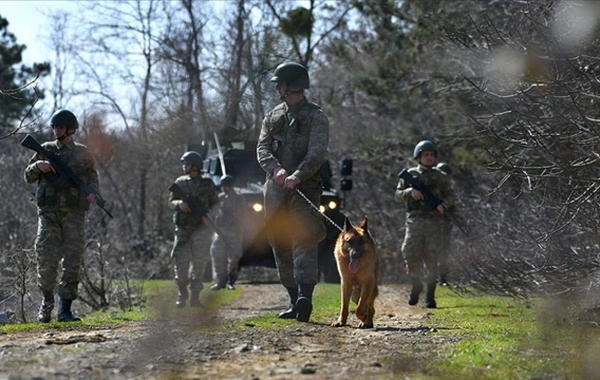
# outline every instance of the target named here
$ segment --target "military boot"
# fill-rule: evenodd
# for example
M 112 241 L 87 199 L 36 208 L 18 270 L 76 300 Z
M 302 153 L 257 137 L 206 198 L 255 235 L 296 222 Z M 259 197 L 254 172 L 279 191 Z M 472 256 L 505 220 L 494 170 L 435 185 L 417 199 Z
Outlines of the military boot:
M 38 322 L 43 323 L 47 323 L 51 321 L 51 314 L 55 304 L 53 291 L 42 291 L 43 297 L 42 303 L 37 317 Z
M 226 283 L 223 281 L 219 281 L 209 288 L 213 291 L 217 291 L 225 288 L 226 287 Z
M 202 306 L 199 300 L 199 295 L 201 291 L 201 289 L 193 289 L 191 290 L 190 303 L 190 307 L 198 308 Z
M 412 284 L 412 288 L 409 296 L 408 303 L 408 304 L 412 306 L 417 304 L 419 300 L 419 296 L 423 289 L 423 285 L 421 279 L 417 277 L 412 277 L 411 280 Z
M 296 302 L 298 298 L 298 291 L 297 287 L 286 287 L 287 290 L 290 297 L 290 307 L 286 310 L 279 313 L 278 318 L 283 319 L 295 319 L 297 315 L 297 313 L 295 307 Z
M 447 276 L 445 274 L 441 274 L 439 278 L 439 284 L 442 286 L 449 286 L 447 279 Z
M 60 322 L 72 322 L 81 321 L 81 319 L 77 317 L 73 314 L 71 310 L 72 300 L 68 300 L 60 298 L 58 311 L 57 316 L 57 320 Z
M 435 308 L 437 307 L 435 299 L 435 295 L 436 283 L 435 281 L 432 281 L 427 284 L 426 301 L 426 307 L 429 308 Z
M 189 295 L 188 294 L 187 285 L 183 284 L 177 284 L 178 288 L 178 297 L 175 304 L 177 308 L 183 308 L 186 306 L 186 302 Z
M 226 285 L 229 290 L 233 290 L 235 289 L 235 285 L 234 285 L 236 281 L 238 276 L 237 273 L 233 273 L 233 272 L 228 275 L 227 285 L 226 283 Z
M 310 284 L 298 283 L 298 298 L 295 304 L 295 309 L 297 313 L 296 320 L 300 322 L 308 322 L 313 309 L 312 302 L 312 296 L 314 288 L 314 285 Z

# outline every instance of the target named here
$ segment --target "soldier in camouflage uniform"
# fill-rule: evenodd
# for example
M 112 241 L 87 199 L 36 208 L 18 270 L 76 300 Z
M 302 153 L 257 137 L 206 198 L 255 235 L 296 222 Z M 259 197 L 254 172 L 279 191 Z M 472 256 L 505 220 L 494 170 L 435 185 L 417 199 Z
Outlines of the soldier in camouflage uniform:
M 24 172 L 25 181 L 29 183 L 38 182 L 36 198 L 38 208 L 38 229 L 35 244 L 37 260 L 38 286 L 42 292 L 43 298 L 37 321 L 44 323 L 50 322 L 54 303 L 54 290 L 57 286 L 57 278 L 60 264 L 62 272 L 57 291 L 60 298 L 57 318 L 59 322 L 81 321 L 71 311 L 72 302 L 77 298 L 80 269 L 84 251 L 84 229 L 85 215 L 90 203 L 97 204 L 94 194 L 87 195 L 72 181 L 60 186 L 54 182 L 58 177 L 56 168 L 42 155 L 36 152 L 30 160 Z M 56 140 L 43 143 L 43 147 L 58 154 L 60 158 L 77 175 L 94 190 L 98 192 L 98 178 L 93 158 L 87 147 L 74 141 L 73 135 L 79 127 L 76 116 L 68 110 L 62 109 L 54 113 L 50 121 Z
M 406 229 L 402 250 L 408 274 L 411 280 L 412 287 L 408 301 L 409 305 L 417 305 L 423 286 L 423 277 L 422 272 L 424 263 L 426 272 L 425 281 L 427 283 L 426 302 L 426 308 L 436 308 L 435 291 L 438 271 L 437 266 L 438 253 L 443 243 L 442 231 L 444 227 L 445 219 L 444 215 L 445 209 L 443 205 L 438 205 L 437 208 L 426 202 L 422 193 L 414 188 L 407 181 L 400 179 L 395 194 L 395 201 L 406 203 Z M 454 196 L 448 176 L 434 166 L 437 156 L 437 148 L 430 140 L 423 140 L 417 144 L 414 150 L 413 157 L 419 165 L 408 170 L 410 174 L 423 184 L 448 207 L 452 206 Z
M 259 163 L 266 173 L 266 182 L 264 187 L 265 210 L 270 244 L 273 249 L 280 280 L 289 293 L 291 304 L 287 310 L 279 314 L 279 318 L 295 319 L 301 322 L 308 322 L 312 311 L 312 296 L 314 288 L 319 279 L 318 270 L 318 243 L 326 237 L 326 229 L 320 215 L 311 209 L 310 205 L 293 189 L 298 189 L 308 197 L 314 205 L 319 205 L 322 191 L 320 172 L 327 149 L 329 133 L 329 121 L 319 106 L 308 101 L 304 95 L 304 89 L 309 89 L 309 78 L 307 70 L 299 63 L 287 62 L 277 66 L 271 81 L 277 83 L 276 87 L 282 102 L 266 115 L 263 121 L 257 148 L 257 157 Z
M 443 218 L 442 231 L 442 246 L 439 251 L 438 258 L 438 281 L 441 286 L 448 286 L 447 278 L 448 272 L 448 259 L 450 254 L 451 244 L 451 237 L 452 223 L 449 218 Z M 448 164 L 444 162 L 441 162 L 436 165 L 436 168 L 446 174 L 451 181 L 452 176 L 452 167 Z M 455 205 L 449 211 L 453 212 Z
M 242 227 L 241 223 L 244 210 L 243 198 L 236 192 L 233 186 L 233 177 L 229 175 L 225 175 L 220 179 L 222 193 L 219 194 L 219 207 L 214 222 L 219 229 L 219 233 L 214 232 L 210 252 L 212 260 L 213 270 L 213 276 L 215 283 L 210 290 L 219 290 L 226 287 L 231 290 L 235 289 L 234 285 L 238 275 L 238 263 L 242 256 Z
M 210 258 L 209 251 L 212 235 L 206 215 L 218 201 L 218 193 L 212 180 L 202 177 L 201 172 L 203 165 L 203 160 L 200 154 L 192 150 L 183 154 L 181 158 L 184 174 L 176 179 L 175 184 L 179 186 L 183 194 L 172 191 L 169 198 L 169 206 L 174 211 L 173 218 L 175 226 L 174 241 L 171 257 L 174 265 L 175 281 L 178 288 L 178 297 L 175 304 L 179 308 L 185 307 L 188 296 L 188 284 L 191 292 L 190 299 L 190 307 L 200 307 L 199 295 L 203 287 L 202 278 Z

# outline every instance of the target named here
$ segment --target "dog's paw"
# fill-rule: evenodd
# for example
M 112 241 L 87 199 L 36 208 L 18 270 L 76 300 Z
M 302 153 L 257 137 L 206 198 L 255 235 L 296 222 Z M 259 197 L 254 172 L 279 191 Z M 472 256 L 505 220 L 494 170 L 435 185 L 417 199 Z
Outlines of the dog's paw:
M 345 325 L 345 323 L 340 320 L 338 320 L 331 325 L 333 327 L 341 327 Z
M 372 322 L 370 323 L 361 322 L 358 326 L 359 329 L 367 329 L 374 328 L 374 326 Z

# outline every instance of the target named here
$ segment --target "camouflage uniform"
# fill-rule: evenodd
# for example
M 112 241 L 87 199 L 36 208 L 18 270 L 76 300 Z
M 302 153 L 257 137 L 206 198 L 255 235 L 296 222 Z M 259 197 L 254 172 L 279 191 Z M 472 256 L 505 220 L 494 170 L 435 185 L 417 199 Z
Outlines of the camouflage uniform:
M 328 145 L 329 127 L 328 119 L 318 106 L 304 99 L 291 110 L 286 103 L 279 104 L 264 118 L 257 147 L 258 162 L 267 174 L 264 188 L 266 220 L 270 230 L 269 240 L 274 252 L 280 280 L 286 288 L 296 287 L 297 283 L 314 284 L 318 283 L 318 243 L 326 237 L 326 229 L 320 215 L 311 209 L 308 203 L 293 190 L 284 188 L 276 183 L 272 177 L 274 168 L 281 166 L 289 173 L 297 176 L 301 181 L 298 187 L 315 205 L 319 204 L 322 191 L 320 171 Z
M 224 287 L 226 283 L 233 285 L 238 276 L 238 263 L 242 256 L 242 229 L 241 222 L 244 209 L 243 198 L 233 190 L 228 194 L 224 192 L 219 195 L 219 210 L 215 219 L 215 223 L 224 237 L 214 232 L 210 253 L 212 258 L 213 272 L 213 277 L 216 283 L 220 288 Z
M 84 251 L 84 228 L 85 214 L 89 207 L 89 203 L 86 195 L 74 182 L 70 181 L 60 187 L 53 185 L 53 181 L 58 177 L 55 173 L 43 173 L 37 166 L 38 161 L 47 160 L 44 156 L 37 153 L 30 159 L 24 173 L 25 180 L 29 183 L 38 182 L 36 197 L 38 208 L 38 229 L 35 244 L 35 249 L 37 256 L 38 287 L 45 293 L 52 293 L 57 285 L 58 268 L 61 264 L 62 273 L 58 287 L 58 295 L 65 300 L 72 300 L 77 299 L 80 268 Z M 42 143 L 47 150 L 57 153 L 62 161 L 77 175 L 94 190 L 98 192 L 98 178 L 93 158 L 87 147 L 72 140 L 66 144 L 62 144 L 59 140 Z
M 184 213 L 178 208 L 180 198 L 171 193 L 169 200 L 170 208 L 174 210 L 173 219 L 175 225 L 174 242 L 171 257 L 174 265 L 175 281 L 180 289 L 186 289 L 189 284 L 191 291 L 198 293 L 203 289 L 202 278 L 210 258 L 209 251 L 212 235 L 211 229 L 202 222 L 202 210 L 209 211 L 211 207 L 218 202 L 218 194 L 212 180 L 200 177 L 193 178 L 189 175 L 183 175 L 176 179 L 175 183 L 180 187 L 185 195 L 192 198 L 196 201 L 198 210 L 192 210 L 192 213 Z
M 426 201 L 417 201 L 410 195 L 413 189 L 409 183 L 400 178 L 395 194 L 395 200 L 399 202 L 406 202 L 406 228 L 402 251 L 408 274 L 413 282 L 413 287 L 417 288 L 417 295 L 420 291 L 423 263 L 427 271 L 425 280 L 434 293 L 438 272 L 437 265 L 438 253 L 442 247 L 444 236 L 442 232 L 447 222 L 445 217 Z M 419 165 L 408 170 L 410 174 L 427 187 L 434 195 L 443 200 L 446 206 L 452 206 L 454 196 L 448 176 L 438 169 Z

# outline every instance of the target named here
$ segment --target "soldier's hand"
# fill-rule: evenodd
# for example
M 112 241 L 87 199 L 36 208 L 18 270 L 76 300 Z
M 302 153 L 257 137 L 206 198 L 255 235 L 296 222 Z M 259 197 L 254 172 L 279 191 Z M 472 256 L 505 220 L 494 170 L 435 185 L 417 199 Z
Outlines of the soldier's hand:
M 36 164 L 38 169 L 39 169 L 44 173 L 52 172 L 56 173 L 56 171 L 49 161 L 38 161 Z
M 97 203 L 97 202 L 96 198 L 94 194 L 90 194 L 87 196 L 87 200 L 93 205 L 96 205 Z
M 424 196 L 423 195 L 419 190 L 413 189 L 411 192 L 411 196 L 416 200 L 421 201 L 419 200 L 424 200 Z
M 273 170 L 273 178 L 277 184 L 282 185 L 284 185 L 285 180 L 288 175 L 287 171 L 283 168 L 282 167 L 278 167 Z
M 286 177 L 284 181 L 284 188 L 294 189 L 301 181 L 298 177 L 294 175 L 289 175 L 291 176 Z
M 440 214 L 444 214 L 445 211 L 445 207 L 441 204 L 439 205 L 438 205 L 436 209 L 437 209 L 437 210 Z
M 189 206 L 186 202 L 182 201 L 179 204 L 179 208 L 182 212 L 187 213 L 191 213 L 191 210 Z

